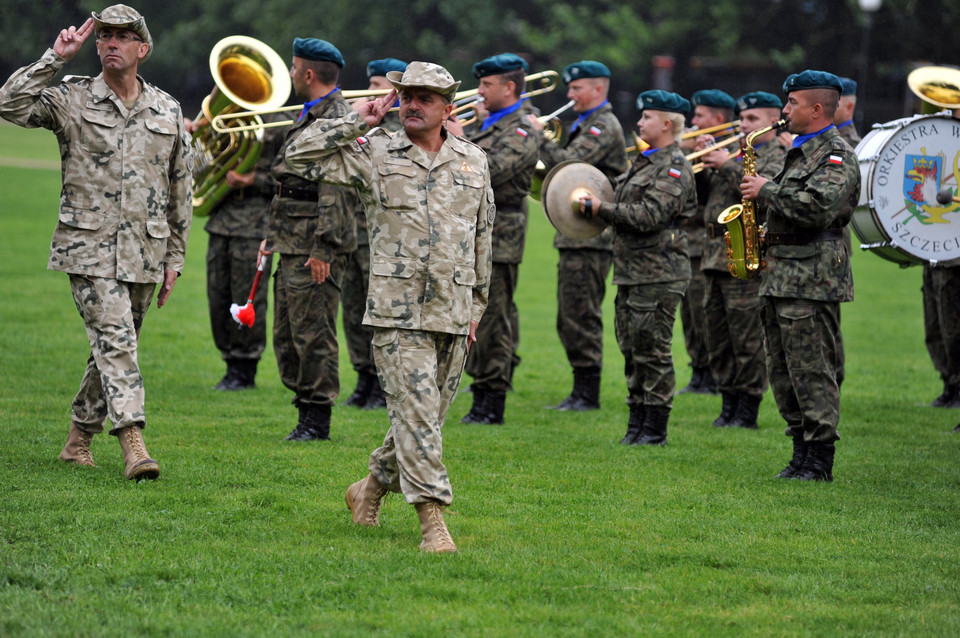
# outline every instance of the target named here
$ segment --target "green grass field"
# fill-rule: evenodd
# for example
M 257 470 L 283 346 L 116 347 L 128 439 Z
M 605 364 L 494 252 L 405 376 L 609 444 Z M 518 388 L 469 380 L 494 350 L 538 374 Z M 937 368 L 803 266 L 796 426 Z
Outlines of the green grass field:
M 578 415 L 544 410 L 569 392 L 572 377 L 555 332 L 556 257 L 551 230 L 539 210 L 533 211 L 517 301 L 522 317 L 521 357 L 503 428 L 458 424 L 470 406 L 470 394 L 457 398 L 445 427 L 445 455 L 456 497 L 446 519 L 461 552 L 453 557 L 423 555 L 415 511 L 395 496 L 386 502 L 378 529 L 355 527 L 343 502 L 345 487 L 365 474 L 368 455 L 387 431 L 386 412 L 335 408 L 332 443 L 283 443 L 297 416 L 268 348 L 254 391 L 224 394 L 210 390 L 224 372 L 206 317 L 204 262 L 207 238 L 198 219 L 190 239 L 186 269 L 166 307 L 149 311 L 139 349 L 147 388 L 147 447 L 163 468 L 158 482 L 126 481 L 116 439 L 98 435 L 92 446 L 98 469 L 66 465 L 57 459 L 69 425 L 70 405 L 90 350 L 64 274 L 44 270 L 60 192 L 58 170 L 13 167 L 19 158 L 57 166 L 53 135 L 0 125 L 0 229 L 9 247 L 0 264 L 0 636 L 632 636 L 954 636 L 960 633 L 960 435 L 951 435 L 960 411 L 919 407 L 942 389 L 924 348 L 919 269 L 902 269 L 871 254 L 855 254 L 856 302 L 842 307 L 848 369 L 833 484 L 806 484 L 772 479 L 790 457 L 790 445 L 769 392 L 761 408 L 759 432 L 712 428 L 720 397 L 682 395 L 676 400 L 666 448 L 641 449 L 618 446 L 627 418 L 622 360 L 613 335 L 613 287 L 608 288 L 602 410 Z M 681 340 L 675 343 L 679 384 L 690 378 Z M 353 389 L 356 377 L 341 352 L 343 397 Z

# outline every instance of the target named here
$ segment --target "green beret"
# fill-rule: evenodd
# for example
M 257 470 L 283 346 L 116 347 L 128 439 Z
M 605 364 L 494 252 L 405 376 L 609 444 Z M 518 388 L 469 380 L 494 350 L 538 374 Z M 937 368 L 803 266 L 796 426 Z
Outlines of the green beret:
M 688 114 L 691 109 L 691 105 L 689 101 L 678 94 L 661 90 L 649 90 L 639 94 L 637 100 L 637 108 L 641 111 L 646 109 L 684 114 Z
M 798 74 L 792 74 L 785 81 L 782 88 L 784 94 L 788 94 L 796 90 L 821 89 L 831 89 L 842 93 L 842 85 L 839 77 L 831 73 L 827 72 L 812 70 L 806 70 Z
M 293 55 L 304 59 L 316 61 L 328 61 L 336 64 L 342 69 L 344 65 L 344 60 L 339 50 L 327 41 L 315 38 L 298 38 L 294 39 L 293 50 Z
M 407 63 L 394 58 L 386 58 L 384 59 L 374 60 L 368 63 L 366 70 L 367 77 L 368 79 L 374 76 L 386 76 L 387 72 L 392 71 L 397 71 L 401 72 L 406 71 Z
M 782 109 L 783 105 L 781 99 L 777 96 L 768 92 L 758 91 L 754 91 L 746 94 L 738 98 L 736 104 L 736 110 L 738 113 L 746 110 L 757 108 L 775 108 Z
M 841 87 L 841 95 L 844 96 L 856 95 L 857 89 L 857 82 L 849 78 L 844 77 L 840 77 Z
M 521 57 L 511 53 L 505 53 L 489 57 L 473 65 L 472 70 L 473 75 L 479 79 L 487 76 L 500 74 L 520 69 L 522 69 L 525 73 L 529 71 L 529 64 Z
M 736 104 L 734 99 L 728 94 L 722 91 L 716 89 L 700 90 L 693 94 L 692 101 L 694 105 L 699 105 L 716 108 L 734 109 Z
M 133 8 L 122 4 L 118 4 L 108 7 L 99 13 L 95 12 L 91 13 L 94 23 L 95 30 L 97 34 L 105 27 L 128 30 L 137 34 L 148 46 L 148 53 L 140 60 L 140 64 L 150 57 L 154 47 L 152 38 L 147 28 L 144 17 Z
M 608 67 L 598 61 L 583 60 L 567 66 L 564 70 L 562 74 L 563 81 L 567 84 L 574 80 L 588 78 L 607 78 L 611 77 L 611 73 Z

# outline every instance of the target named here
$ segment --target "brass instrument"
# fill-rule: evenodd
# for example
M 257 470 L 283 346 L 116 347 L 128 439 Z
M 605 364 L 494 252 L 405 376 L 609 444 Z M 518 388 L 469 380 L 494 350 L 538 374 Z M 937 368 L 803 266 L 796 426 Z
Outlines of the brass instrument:
M 539 82 L 539 87 L 523 93 L 519 99 L 524 99 L 543 94 L 554 90 L 559 85 L 559 75 L 558 71 L 549 70 L 525 76 L 524 83 Z M 478 96 L 479 92 L 478 88 L 466 90 L 457 92 L 454 97 L 453 104 L 462 104 L 466 99 Z
M 634 141 L 634 145 L 626 147 L 625 151 L 628 155 L 634 152 L 642 152 L 649 148 L 649 144 L 642 140 L 635 130 L 634 132 L 633 130 L 632 135 Z
M 231 131 L 236 132 L 287 126 L 292 125 L 295 120 L 284 120 L 272 122 L 258 122 L 254 121 L 247 123 L 234 124 L 233 120 L 242 120 L 274 114 L 289 112 L 299 112 L 304 108 L 302 104 L 255 110 L 219 115 L 212 120 L 212 128 L 218 132 L 226 132 Z M 373 98 L 387 95 L 393 89 L 384 89 L 382 90 L 341 90 L 340 93 L 346 101 L 362 98 Z
M 733 121 L 724 123 L 702 129 L 694 129 L 684 132 L 681 136 L 681 140 L 685 140 L 694 138 L 700 135 L 719 133 L 726 135 L 735 135 L 740 133 L 740 120 Z
M 907 80 L 908 86 L 913 93 L 922 100 L 921 112 L 925 114 L 937 112 L 939 109 L 932 107 L 955 110 L 960 108 L 960 70 L 951 67 L 935 66 L 928 66 L 915 69 L 908 76 Z
M 218 118 L 242 109 L 273 109 L 287 101 L 290 92 L 291 84 L 286 64 L 273 49 L 256 39 L 244 36 L 233 36 L 220 40 L 211 51 L 209 62 L 216 88 L 202 101 L 202 111 L 195 120 L 201 123 L 193 134 L 194 172 L 193 205 L 195 216 L 207 216 L 230 190 L 224 179 L 229 170 L 245 173 L 254 167 L 262 150 L 263 131 L 251 132 L 257 128 L 262 128 L 262 121 L 257 115 L 242 115 L 244 120 L 256 123 L 254 127 L 226 127 L 221 131 L 212 124 Z
M 559 140 L 562 128 L 558 116 L 574 106 L 575 102 L 571 100 L 561 107 L 549 114 L 536 118 L 544 127 L 543 136 L 547 139 L 557 142 Z M 538 160 L 535 169 L 531 184 L 530 197 L 536 201 L 541 201 L 542 195 L 542 190 L 544 179 L 548 172 L 544 163 L 542 160 Z
M 717 222 L 726 225 L 725 239 L 727 247 L 727 265 L 731 274 L 740 279 L 753 279 L 760 275 L 764 265 L 761 254 L 761 229 L 756 219 L 755 201 L 744 198 L 740 202 L 725 209 L 718 217 Z M 753 144 L 756 139 L 772 130 L 777 130 L 786 125 L 786 120 L 780 120 L 774 124 L 757 130 L 746 136 L 743 164 L 745 176 L 757 176 L 757 170 L 755 153 Z
M 465 98 L 459 101 L 455 101 L 453 110 L 451 112 L 451 117 L 455 115 L 462 126 L 467 126 L 476 122 L 479 118 L 478 106 L 484 102 L 484 98 L 478 95 Z
M 687 160 L 691 162 L 711 152 L 730 145 L 734 143 L 738 143 L 744 136 L 741 132 L 735 135 L 715 143 L 698 151 L 696 151 L 685 156 Z M 693 165 L 694 172 L 698 172 L 704 168 L 704 164 L 701 162 Z M 737 153 L 728 153 L 728 159 L 734 157 L 739 154 L 739 149 Z

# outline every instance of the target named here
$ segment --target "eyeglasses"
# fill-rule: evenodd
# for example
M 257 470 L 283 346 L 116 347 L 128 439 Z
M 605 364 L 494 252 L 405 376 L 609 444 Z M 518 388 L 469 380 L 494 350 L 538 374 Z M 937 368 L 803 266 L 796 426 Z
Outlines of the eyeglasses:
M 105 44 L 109 43 L 111 39 L 116 38 L 117 42 L 121 44 L 126 44 L 132 42 L 144 42 L 141 38 L 128 31 L 122 31 L 116 32 L 103 30 L 97 34 L 97 40 L 102 43 Z

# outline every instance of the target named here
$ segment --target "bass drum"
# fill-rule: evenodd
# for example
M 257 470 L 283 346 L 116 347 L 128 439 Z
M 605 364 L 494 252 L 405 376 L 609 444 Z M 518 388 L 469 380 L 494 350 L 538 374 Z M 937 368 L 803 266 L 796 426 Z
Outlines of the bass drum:
M 861 173 L 861 196 L 850 223 L 861 241 L 861 247 L 904 267 L 919 264 L 935 264 L 960 258 L 960 203 L 951 201 L 944 206 L 936 200 L 942 190 L 956 196 L 960 187 L 960 122 L 947 114 L 914 116 L 876 125 L 856 147 Z

